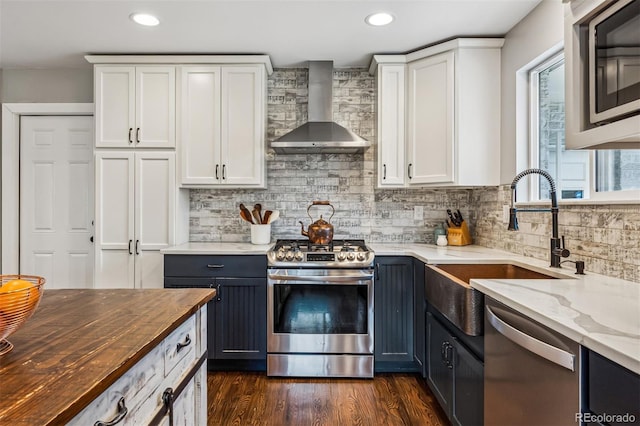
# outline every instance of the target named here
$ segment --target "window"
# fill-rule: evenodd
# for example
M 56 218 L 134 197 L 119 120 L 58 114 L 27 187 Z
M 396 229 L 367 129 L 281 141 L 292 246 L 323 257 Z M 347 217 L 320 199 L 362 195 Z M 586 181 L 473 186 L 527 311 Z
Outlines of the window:
M 530 166 L 543 169 L 550 173 L 556 183 L 557 198 L 563 200 L 587 199 L 596 200 L 640 200 L 640 150 L 605 150 L 597 151 L 565 149 L 564 70 L 564 54 L 558 54 L 544 61 L 529 72 L 531 114 L 530 133 Z M 546 179 L 539 175 L 538 179 L 531 179 L 530 187 L 531 201 L 550 199 L 550 186 Z

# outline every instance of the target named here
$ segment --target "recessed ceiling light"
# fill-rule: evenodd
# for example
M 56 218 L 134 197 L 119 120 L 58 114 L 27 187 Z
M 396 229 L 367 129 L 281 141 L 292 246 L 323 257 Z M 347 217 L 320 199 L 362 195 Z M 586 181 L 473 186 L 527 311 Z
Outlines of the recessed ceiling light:
M 159 19 L 154 16 L 149 14 L 143 13 L 133 13 L 129 16 L 133 21 L 141 25 L 148 26 L 155 26 L 159 24 Z
M 394 18 L 391 14 L 384 12 L 375 13 L 370 15 L 365 18 L 365 22 L 373 26 L 382 26 L 387 25 L 392 22 Z

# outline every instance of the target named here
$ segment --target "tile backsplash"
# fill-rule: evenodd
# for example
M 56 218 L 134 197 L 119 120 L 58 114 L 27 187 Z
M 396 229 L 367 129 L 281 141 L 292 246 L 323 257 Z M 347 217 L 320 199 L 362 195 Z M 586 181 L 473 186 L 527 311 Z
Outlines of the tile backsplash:
M 571 251 L 570 260 L 585 260 L 585 270 L 640 283 L 640 211 L 637 205 L 597 205 L 560 205 L 558 219 L 560 236 L 565 235 L 566 247 Z M 503 206 L 510 204 L 511 191 L 509 185 L 498 187 L 476 188 L 471 197 L 471 203 L 474 207 L 474 240 L 476 244 L 540 259 L 549 259 L 549 249 L 551 233 L 551 214 L 547 212 L 538 212 L 534 213 L 522 212 L 518 214 L 519 232 L 508 231 L 503 219 Z
M 524 213 L 519 216 L 520 232 L 509 232 L 502 220 L 503 205 L 509 205 L 509 186 L 466 189 L 375 189 L 376 175 L 376 101 L 375 78 L 364 69 L 336 69 L 333 75 L 333 119 L 373 143 L 364 154 L 344 154 L 278 155 L 267 149 L 267 190 L 190 190 L 190 241 L 250 241 L 250 226 L 239 217 L 239 202 L 250 206 L 261 202 L 263 209 L 280 210 L 282 219 L 272 224 L 272 238 L 301 238 L 299 220 L 307 227 L 312 221 L 307 215 L 307 207 L 314 200 L 330 200 L 336 209 L 332 220 L 335 238 L 362 238 L 369 242 L 405 242 L 434 243 L 433 228 L 445 220 L 447 208 L 460 209 L 470 225 L 474 243 L 540 259 L 548 259 L 551 214 L 547 213 Z M 640 213 L 636 205 L 592 205 L 588 206 L 562 206 L 559 215 L 560 233 L 565 236 L 572 260 L 584 260 L 588 271 L 640 282 Z M 273 140 L 307 121 L 307 68 L 294 69 L 276 69 L 268 80 L 268 142 Z M 310 211 L 314 221 L 321 215 L 328 221 L 331 208 L 313 206 Z
M 239 202 L 249 206 L 259 202 L 264 209 L 279 210 L 282 218 L 271 225 L 273 238 L 300 238 L 300 221 L 307 227 L 312 221 L 307 214 L 307 207 L 314 200 L 330 200 L 337 211 L 330 222 L 335 226 L 334 238 L 363 238 L 370 242 L 412 242 L 433 243 L 433 229 L 437 223 L 444 221 L 446 208 L 458 208 L 467 215 L 471 194 L 470 190 L 419 189 L 375 190 L 376 146 L 376 99 L 375 78 L 365 69 L 336 69 L 333 75 L 333 119 L 369 141 L 374 145 L 364 153 L 355 155 L 341 154 L 279 155 L 267 149 L 267 190 L 217 190 L 195 189 L 190 191 L 190 241 L 250 241 L 250 226 L 239 218 Z M 308 69 L 276 69 L 268 81 L 268 142 L 307 122 Z M 325 220 L 329 220 L 330 208 L 312 207 L 310 213 L 315 221 L 322 213 Z M 416 218 L 415 207 L 422 208 L 423 214 Z

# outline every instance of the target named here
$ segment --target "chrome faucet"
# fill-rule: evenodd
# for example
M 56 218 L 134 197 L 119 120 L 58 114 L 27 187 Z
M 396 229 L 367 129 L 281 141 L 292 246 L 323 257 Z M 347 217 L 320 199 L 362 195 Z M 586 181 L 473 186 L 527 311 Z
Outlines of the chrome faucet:
M 560 268 L 560 258 L 570 256 L 570 251 L 565 248 L 564 237 L 559 238 L 558 231 L 558 207 L 555 182 L 550 174 L 542 169 L 533 168 L 527 169 L 516 175 L 511 184 L 511 197 L 510 216 L 508 230 L 518 231 L 517 211 L 526 212 L 551 212 L 552 216 L 552 236 L 550 242 L 550 266 Z M 515 189 L 519 180 L 530 174 L 538 174 L 546 178 L 550 185 L 551 190 L 550 194 L 551 202 L 551 209 L 516 209 L 514 205 L 515 203 Z

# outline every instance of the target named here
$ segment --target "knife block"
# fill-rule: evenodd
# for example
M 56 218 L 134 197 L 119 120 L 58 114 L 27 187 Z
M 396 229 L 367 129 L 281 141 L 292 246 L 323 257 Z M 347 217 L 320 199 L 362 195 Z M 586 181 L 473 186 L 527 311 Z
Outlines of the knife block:
M 472 244 L 472 240 L 470 234 L 466 221 L 462 221 L 462 222 L 460 227 L 449 227 L 447 237 L 448 245 L 453 246 L 460 246 Z

